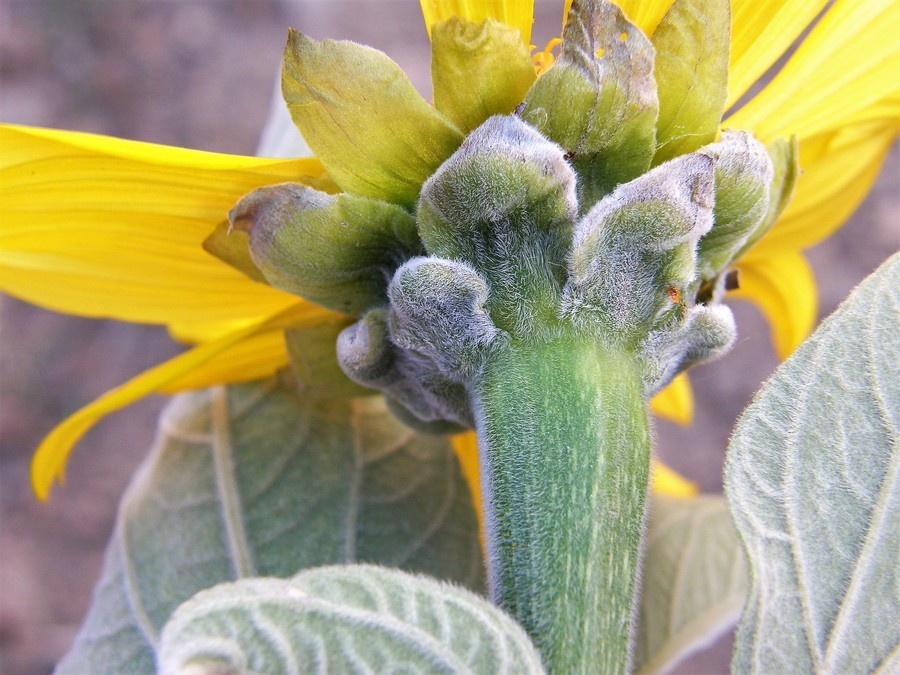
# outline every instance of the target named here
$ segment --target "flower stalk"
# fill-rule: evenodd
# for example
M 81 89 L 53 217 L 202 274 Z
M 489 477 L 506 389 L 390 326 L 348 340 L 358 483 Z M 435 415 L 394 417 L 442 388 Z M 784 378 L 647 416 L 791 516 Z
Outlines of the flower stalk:
M 567 337 L 545 343 L 511 343 L 488 359 L 484 372 L 472 389 L 482 459 L 490 591 L 493 600 L 519 620 L 533 638 L 551 673 L 627 672 L 635 617 L 635 603 L 650 458 L 650 433 L 639 367 L 632 355 L 583 339 Z

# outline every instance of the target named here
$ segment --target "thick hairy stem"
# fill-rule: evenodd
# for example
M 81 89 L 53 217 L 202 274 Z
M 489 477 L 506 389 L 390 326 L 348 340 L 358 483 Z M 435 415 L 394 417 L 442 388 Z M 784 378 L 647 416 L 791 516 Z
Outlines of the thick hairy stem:
M 521 622 L 540 648 L 549 670 L 554 673 L 614 673 L 627 671 L 630 657 L 650 455 L 650 441 L 646 406 L 634 358 L 630 354 L 581 339 L 572 338 L 540 343 L 512 343 L 490 356 L 482 376 L 473 388 L 486 498 L 489 577 L 492 598 Z

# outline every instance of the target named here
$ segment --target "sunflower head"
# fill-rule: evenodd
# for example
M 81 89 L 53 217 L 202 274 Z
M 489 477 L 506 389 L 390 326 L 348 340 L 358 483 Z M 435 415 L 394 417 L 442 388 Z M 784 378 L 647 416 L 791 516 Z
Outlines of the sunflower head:
M 396 65 L 378 51 L 349 42 L 316 42 L 292 30 L 285 53 L 283 91 L 294 121 L 343 193 L 334 195 L 297 183 L 262 188 L 243 198 L 230 214 L 233 229 L 248 233 L 249 253 L 257 268 L 271 285 L 359 319 L 336 342 L 337 359 L 352 381 L 384 392 L 404 418 L 425 426 L 472 425 L 466 389 L 478 377 L 487 353 L 508 341 L 552 340 L 570 332 L 623 347 L 640 356 L 648 395 L 659 390 L 690 364 L 724 352 L 734 339 L 731 312 L 720 304 L 728 272 L 739 254 L 776 219 L 792 189 L 797 157 L 780 142 L 772 153 L 749 132 L 719 132 L 727 94 L 730 22 L 729 3 L 679 0 L 661 19 L 652 40 L 611 1 L 572 2 L 555 62 L 538 76 L 518 29 L 488 17 L 478 23 L 455 16 L 431 25 L 435 106 L 425 104 Z
M 816 316 L 816 287 L 802 250 L 824 239 L 845 221 L 867 193 L 900 127 L 900 6 L 893 0 L 630 0 L 567 3 L 562 38 L 533 57 L 528 53 L 534 4 L 526 0 L 421 0 L 432 45 L 433 106 L 420 98 L 400 69 L 383 54 L 360 45 L 289 36 L 283 71 L 284 100 L 317 158 L 285 160 L 226 156 L 69 132 L 1 125 L 0 287 L 11 295 L 59 312 L 162 325 L 193 348 L 114 389 L 64 420 L 40 445 L 31 469 L 36 493 L 45 497 L 75 442 L 100 418 L 150 393 L 167 393 L 266 377 L 292 363 L 313 391 L 334 386 L 335 348 L 347 350 L 346 370 L 370 386 L 426 402 L 419 412 L 396 408 L 409 419 L 468 425 L 472 411 L 454 402 L 486 349 L 505 340 L 576 330 L 623 343 L 642 356 L 648 392 L 695 359 L 716 353 L 727 340 L 729 318 L 721 305 L 722 293 L 755 302 L 770 319 L 776 353 L 783 358 L 810 332 Z M 674 420 L 689 422 L 693 400 L 686 377 L 679 376 L 650 402 L 654 410 Z M 467 317 L 462 341 L 446 339 L 444 315 Z M 441 302 L 418 302 L 410 293 L 442 290 Z M 485 191 L 484 180 L 493 173 L 508 182 Z M 503 236 L 519 257 L 502 262 Z M 360 393 L 346 378 L 333 390 Z M 262 186 L 266 189 L 234 205 L 244 193 Z M 766 73 L 792 50 L 777 75 Z

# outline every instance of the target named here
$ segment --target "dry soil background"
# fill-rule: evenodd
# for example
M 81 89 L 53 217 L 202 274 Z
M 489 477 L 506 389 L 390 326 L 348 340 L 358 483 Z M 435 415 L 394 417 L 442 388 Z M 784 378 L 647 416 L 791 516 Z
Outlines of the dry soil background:
M 216 151 L 251 154 L 266 116 L 288 25 L 318 37 L 351 38 L 383 49 L 402 65 L 425 96 L 429 96 L 427 40 L 416 0 L 313 0 L 290 2 L 263 0 L 0 0 L 0 121 L 65 128 Z M 87 605 L 113 521 L 117 499 L 152 440 L 155 417 L 164 399 L 147 400 L 103 423 L 82 442 L 73 458 L 66 487 L 56 490 L 49 504 L 38 504 L 29 493 L 27 474 L 29 455 L 42 436 L 63 417 L 107 389 L 178 351 L 162 329 L 57 316 L 5 297 L 0 299 L 0 638 L 0 673 L 45 674 L 69 645 Z M 699 482 L 705 490 L 720 491 L 722 456 L 733 421 L 759 383 L 776 365 L 766 328 L 754 309 L 735 303 L 741 336 L 733 353 L 720 362 L 696 370 L 697 412 L 695 425 L 684 430 L 662 422 L 656 428 L 661 455 L 672 465 Z M 848 291 L 900 245 L 900 161 L 895 151 L 868 202 L 838 236 L 810 252 L 821 286 L 821 312 L 827 315 Z M 710 654 L 697 656 L 679 670 L 686 673 L 726 672 L 729 640 L 725 638 Z M 557 2 L 539 2 L 537 40 L 542 45 L 559 27 Z

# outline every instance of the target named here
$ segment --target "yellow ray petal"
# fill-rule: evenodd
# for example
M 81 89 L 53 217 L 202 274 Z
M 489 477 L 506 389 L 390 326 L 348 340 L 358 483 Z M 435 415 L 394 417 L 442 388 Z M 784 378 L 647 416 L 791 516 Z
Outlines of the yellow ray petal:
M 564 31 L 566 25 L 569 12 L 570 12 L 573 0 L 565 0 L 564 4 L 562 25 L 561 27 L 561 31 Z
M 482 497 L 480 479 L 478 444 L 475 432 L 471 431 L 466 433 L 457 435 L 452 437 L 452 443 L 464 477 L 468 484 L 472 497 L 472 501 L 481 522 L 482 512 Z
M 699 493 L 698 486 L 685 478 L 659 460 L 653 459 L 651 466 L 651 488 L 654 493 L 675 497 L 684 498 L 693 497 Z
M 825 6 L 829 0 L 732 0 L 732 27 L 731 60 L 729 76 L 729 94 L 726 107 L 730 107 L 778 60 Z
M 636 24 L 647 35 L 651 37 L 663 16 L 673 4 L 674 0 L 615 0 L 615 2 L 623 11 L 632 23 Z
M 197 344 L 214 340 L 225 335 L 241 329 L 253 323 L 259 319 L 244 319 L 202 322 L 198 321 L 186 323 L 174 322 L 167 325 L 170 336 L 176 341 L 187 344 Z
M 687 374 L 683 373 L 676 377 L 673 381 L 653 397 L 650 402 L 650 408 L 653 413 L 659 416 L 682 425 L 689 425 L 692 421 L 694 406 L 692 388 Z
M 785 359 L 808 336 L 815 322 L 818 299 L 814 276 L 811 268 L 803 255 L 792 250 L 780 254 L 748 261 L 743 261 L 738 265 L 740 289 L 730 293 L 729 297 L 751 301 L 764 313 L 770 323 L 775 350 L 780 359 Z
M 326 323 L 336 322 L 342 326 L 347 324 L 347 317 L 308 303 L 299 303 L 285 314 L 284 320 L 269 322 L 268 329 L 254 334 L 229 348 L 226 352 L 212 359 L 201 366 L 184 374 L 160 389 L 160 393 L 170 394 L 226 383 L 247 382 L 266 378 L 288 364 L 290 359 L 284 336 L 284 329 L 302 326 L 316 326 Z M 215 338 L 222 338 L 222 333 Z M 242 325 L 238 330 L 246 328 Z
M 849 218 L 868 193 L 889 151 L 896 140 L 900 122 L 890 123 L 878 122 L 846 128 L 840 131 L 819 136 L 800 144 L 800 161 L 803 172 L 799 179 L 794 197 L 778 222 L 744 257 L 749 262 L 767 258 L 786 250 L 800 250 L 813 245 L 827 237 Z
M 297 302 L 296 298 L 254 281 L 202 250 L 201 243 L 241 195 L 261 185 L 291 180 L 314 181 L 323 174 L 316 159 L 291 160 L 250 158 L 194 151 L 78 133 L 2 125 L 0 135 L 0 289 L 35 304 L 66 313 L 146 323 L 225 321 L 268 316 Z
M 63 481 L 66 461 L 75 443 L 101 418 L 152 393 L 176 391 L 203 384 L 243 381 L 249 378 L 239 369 L 251 363 L 257 374 L 267 369 L 259 357 L 249 358 L 249 350 L 241 344 L 252 339 L 256 346 L 271 345 L 285 327 L 297 324 L 327 320 L 331 313 L 304 304 L 297 305 L 275 316 L 183 353 L 135 377 L 98 398 L 63 421 L 45 438 L 35 453 L 31 467 L 31 479 L 34 492 L 42 500 L 46 499 L 55 480 Z M 271 356 L 276 352 L 270 348 L 266 353 Z
M 895 98 L 900 90 L 900 4 L 895 0 L 837 0 L 799 48 L 784 68 L 762 92 L 725 122 L 728 126 L 755 131 L 763 140 L 797 133 L 801 140 L 855 121 L 874 104 L 884 99 Z
M 456 16 L 478 24 L 489 17 L 515 27 L 520 31 L 523 42 L 526 46 L 530 43 L 534 9 L 534 0 L 420 0 L 422 11 L 429 37 L 431 36 L 431 28 L 436 23 Z

